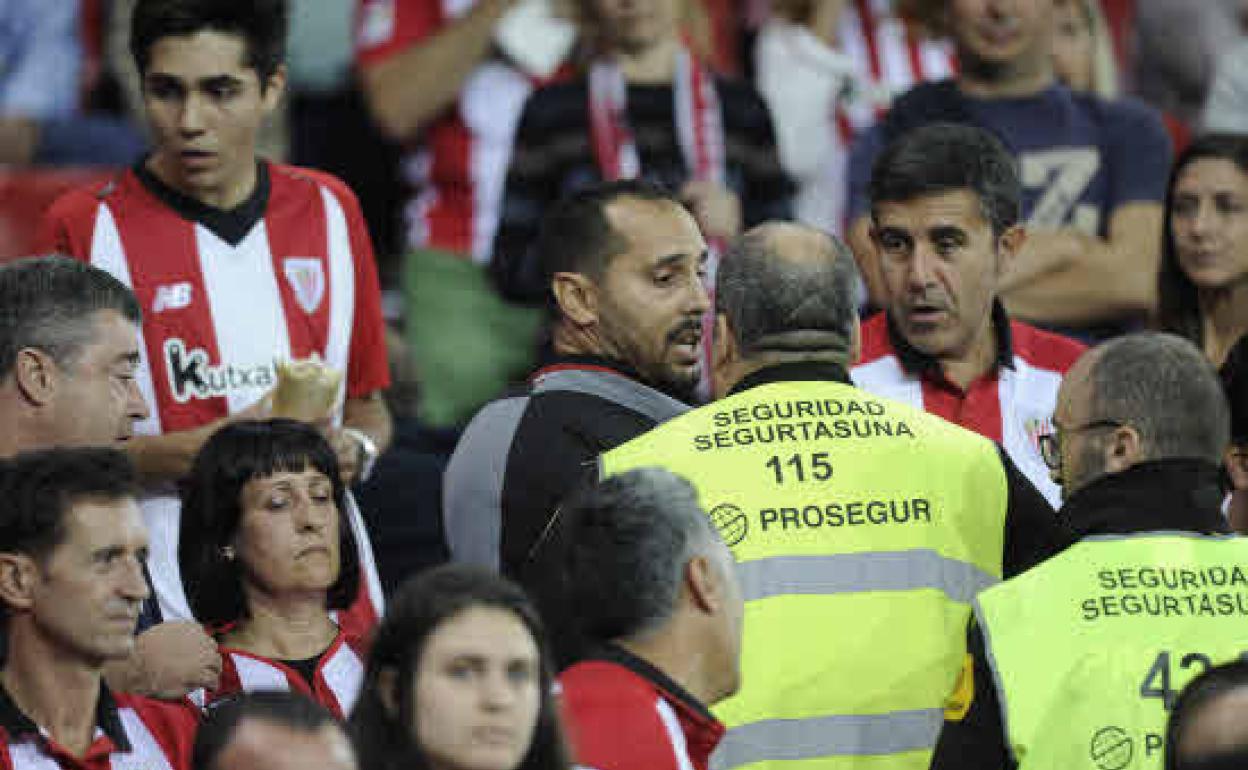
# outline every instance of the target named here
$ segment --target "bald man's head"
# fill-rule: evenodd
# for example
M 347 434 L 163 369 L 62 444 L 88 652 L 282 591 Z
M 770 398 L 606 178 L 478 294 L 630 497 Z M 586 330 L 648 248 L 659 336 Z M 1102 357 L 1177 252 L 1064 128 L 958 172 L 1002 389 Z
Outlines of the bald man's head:
M 262 718 L 250 717 L 244 719 L 235 730 L 230 741 L 217 756 L 211 770 L 306 770 L 311 767 L 320 770 L 357 770 L 357 764 L 349 741 L 342 727 L 332 722 L 310 731 L 266 721 Z
M 774 354 L 831 357 L 847 364 L 857 325 L 856 273 L 852 255 L 840 240 L 818 230 L 794 223 L 772 222 L 755 227 L 732 243 L 718 271 L 716 309 L 726 320 L 742 357 Z
M 1248 766 L 1248 725 L 1243 716 L 1248 706 L 1248 662 L 1238 660 L 1208 669 L 1187 685 L 1176 700 L 1167 727 L 1165 765 L 1166 770 L 1238 770 Z

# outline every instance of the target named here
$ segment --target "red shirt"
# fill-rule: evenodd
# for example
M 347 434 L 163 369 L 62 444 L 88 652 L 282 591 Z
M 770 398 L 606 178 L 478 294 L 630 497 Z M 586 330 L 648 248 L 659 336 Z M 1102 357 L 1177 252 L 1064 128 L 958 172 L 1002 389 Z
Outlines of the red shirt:
M 4 690 L 0 687 L 0 770 L 190 770 L 193 742 L 198 720 L 196 713 L 188 705 L 163 702 L 125 694 L 112 694 L 102 686 L 96 708 L 96 728 L 94 740 L 82 757 L 75 756 L 44 734 L 38 725 L 19 709 Z
M 575 664 L 564 671 L 558 679 L 563 718 L 576 764 L 596 770 L 708 770 L 710 755 L 723 736 L 725 728 L 700 702 L 673 681 L 644 661 L 618 648 L 609 647 L 598 657 Z

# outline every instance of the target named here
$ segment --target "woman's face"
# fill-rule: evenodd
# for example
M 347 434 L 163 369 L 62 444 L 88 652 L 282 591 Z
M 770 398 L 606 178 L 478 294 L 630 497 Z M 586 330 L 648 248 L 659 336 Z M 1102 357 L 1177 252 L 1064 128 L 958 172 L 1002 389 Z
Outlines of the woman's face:
M 1093 89 L 1093 40 L 1090 26 L 1081 6 L 1082 0 L 1068 0 L 1057 4 L 1054 19 L 1055 25 L 1053 37 L 1052 55 L 1055 73 L 1059 80 L 1075 91 L 1087 92 Z
M 242 514 L 235 544 L 247 583 L 269 594 L 325 592 L 338 580 L 340 566 L 339 512 L 334 499 L 331 479 L 309 466 L 298 472 L 279 471 L 269 476 L 253 478 L 244 486 L 241 494 Z
M 412 729 L 418 745 L 435 770 L 514 770 L 527 754 L 539 714 L 541 701 L 539 652 L 529 630 L 513 612 L 496 608 L 471 607 L 446 620 L 429 635 L 416 670 Z
M 1217 158 L 1202 158 L 1187 165 L 1176 179 L 1170 218 L 1179 265 L 1183 271 L 1199 289 L 1223 288 L 1248 278 L 1248 178 L 1233 161 Z

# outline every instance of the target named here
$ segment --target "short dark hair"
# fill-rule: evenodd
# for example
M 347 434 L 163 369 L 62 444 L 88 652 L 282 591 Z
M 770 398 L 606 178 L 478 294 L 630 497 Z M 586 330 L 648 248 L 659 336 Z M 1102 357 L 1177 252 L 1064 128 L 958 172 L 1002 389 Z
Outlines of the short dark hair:
M 242 490 L 249 481 L 279 472 L 297 472 L 309 467 L 329 477 L 338 514 L 340 572 L 338 579 L 328 592 L 327 607 L 337 609 L 347 608 L 355 598 L 360 578 L 356 542 L 348 517 L 348 501 L 334 450 L 316 428 L 306 423 L 285 419 L 233 422 L 216 431 L 201 448 L 183 485 L 178 557 L 183 585 L 191 608 L 198 620 L 209 625 L 226 624 L 247 616 L 248 610 L 242 583 L 242 566 L 237 558 L 226 558 L 225 547 L 232 545 L 242 518 Z
M 1198 137 L 1179 155 L 1171 171 L 1166 193 L 1161 262 L 1158 274 L 1158 293 L 1157 326 L 1162 330 L 1178 334 L 1190 340 L 1200 347 L 1204 346 L 1204 331 L 1199 304 L 1197 288 L 1180 266 L 1172 223 L 1175 189 L 1179 178 L 1188 167 L 1197 161 L 1206 159 L 1225 160 L 1235 165 L 1241 173 L 1248 174 L 1248 136 L 1214 133 Z
M 544 216 L 534 245 L 541 265 L 543 284 L 548 287 L 554 275 L 560 272 L 573 272 L 587 275 L 597 280 L 604 274 L 612 258 L 628 248 L 627 235 L 614 230 L 605 212 L 609 205 L 624 198 L 655 202 L 666 202 L 683 209 L 683 203 L 671 192 L 660 185 L 639 179 L 603 183 L 576 191 L 560 201 Z
M 571 613 L 584 639 L 594 642 L 640 637 L 662 626 L 674 613 L 686 562 L 700 549 L 717 538 L 690 482 L 662 468 L 639 468 L 606 479 L 576 496 L 563 509 L 567 520 L 566 548 L 563 552 Z
M 1220 374 L 1230 410 L 1231 441 L 1238 445 L 1248 445 L 1248 333 L 1240 338 L 1232 348 L 1220 370 Z
M 231 742 L 245 720 L 254 720 L 306 733 L 316 732 L 328 725 L 341 729 L 338 722 L 326 708 L 301 693 L 280 690 L 245 692 L 218 701 L 209 706 L 199 724 L 193 744 L 192 763 L 193 770 L 211 770 L 220 755 Z
M 869 189 L 872 210 L 881 203 L 910 201 L 923 196 L 968 189 L 978 197 L 985 217 L 996 236 L 1018 223 L 1021 216 L 1021 184 L 1015 160 L 999 139 L 988 131 L 969 125 L 946 123 L 934 123 L 907 132 L 891 143 L 880 155 L 874 163 Z
M 109 273 L 80 261 L 57 255 L 21 259 L 0 267 L 0 378 L 7 377 L 14 367 L 19 351 L 32 347 L 46 352 L 61 365 L 69 364 L 94 338 L 93 313 L 112 309 L 137 326 L 141 321 L 141 310 L 133 292 Z
M 1245 744 L 1229 752 L 1219 752 L 1209 756 L 1180 757 L 1178 751 L 1186 730 L 1212 702 L 1234 691 L 1248 688 L 1248 661 L 1237 660 L 1209 668 L 1187 684 L 1175 700 L 1166 727 L 1164 770 L 1218 770 L 1248 766 L 1248 730 L 1244 731 Z
M 718 268 L 715 309 L 726 316 L 737 342 L 745 354 L 774 353 L 798 354 L 824 352 L 838 345 L 847 356 L 857 311 L 855 262 L 849 249 L 836 237 L 827 234 L 826 258 L 794 260 L 777 253 L 775 240 L 764 229 L 756 228 L 733 241 Z
M 257 72 L 262 90 L 285 58 L 289 17 L 288 0 L 138 0 L 131 21 L 130 51 L 140 74 L 145 74 L 150 63 L 151 48 L 162 38 L 191 36 L 203 30 L 208 30 L 238 36 L 244 40 L 246 51 L 245 64 Z
M 450 564 L 433 568 L 407 580 L 388 602 L 387 612 L 375 635 L 366 668 L 363 686 L 348 723 L 363 768 L 371 770 L 422 770 L 430 765 L 412 738 L 411 727 L 417 706 L 414 682 L 428 638 L 440 625 L 469 609 L 481 607 L 508 611 L 521 621 L 532 636 L 541 658 L 540 682 L 541 706 L 531 745 L 517 770 L 567 770 L 568 763 L 553 695 L 553 673 L 544 627 L 533 604 L 519 587 L 507 579 L 477 566 Z M 382 695 L 382 672 L 391 672 L 398 691 Z M 397 704 L 397 714 L 385 706 L 387 700 Z
M 1120 337 L 1097 346 L 1090 378 L 1093 415 L 1097 418 L 1121 421 L 1134 427 L 1141 437 L 1145 458 L 1149 460 L 1195 458 L 1219 464 L 1229 440 L 1229 412 L 1220 381 L 1210 362 L 1192 343 L 1176 335 L 1145 331 Z
M 138 488 L 134 469 L 125 455 L 112 448 L 90 447 L 48 449 L 21 454 L 0 463 L 0 551 L 25 554 L 37 559 L 45 559 L 66 537 L 66 517 L 76 503 L 85 499 L 115 500 L 138 497 Z M 0 603 L 0 621 L 7 619 L 8 609 Z

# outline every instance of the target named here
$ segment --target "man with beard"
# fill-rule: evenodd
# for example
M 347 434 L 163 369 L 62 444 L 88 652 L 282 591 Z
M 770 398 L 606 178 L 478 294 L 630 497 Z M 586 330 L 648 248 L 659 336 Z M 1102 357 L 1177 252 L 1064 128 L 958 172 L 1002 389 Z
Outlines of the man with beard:
M 595 456 L 682 412 L 700 376 L 701 323 L 710 303 L 703 281 L 708 248 L 693 217 L 672 194 L 642 181 L 624 181 L 588 188 L 565 200 L 546 216 L 536 244 L 551 302 L 550 341 L 554 358 L 532 375 L 528 392 L 489 403 L 469 423 L 451 459 L 444 481 L 444 517 L 452 558 L 499 568 L 542 596 L 539 584 L 550 577 L 551 549 L 543 548 L 563 497 L 582 480 L 591 477 Z
M 1102 767 L 1124 767 L 1135 753 L 1134 768 L 1161 770 L 1166 719 L 1184 685 L 1202 671 L 1240 656 L 1244 650 L 1244 617 L 1248 612 L 1243 566 L 1248 559 L 1248 542 L 1229 535 L 1218 468 L 1228 441 L 1228 408 L 1214 369 L 1195 345 L 1174 335 L 1152 333 L 1124 336 L 1090 350 L 1068 371 L 1060 390 L 1051 433 L 1043 437 L 1044 454 L 1062 488 L 1064 503 L 1059 515 L 1080 540 L 1064 553 L 977 596 L 968 647 L 974 663 L 967 666 L 958 704 L 949 706 L 932 769 L 993 770 L 1090 767 L 1089 754 Z

